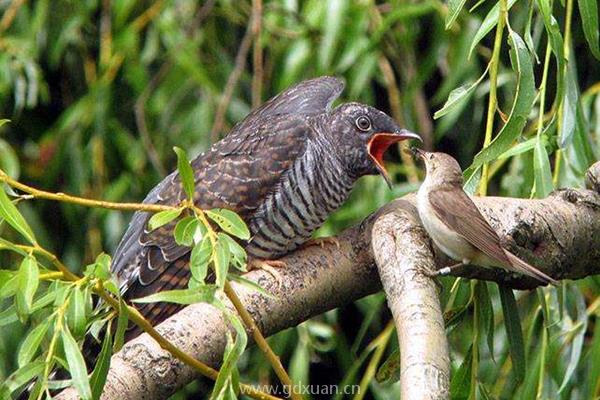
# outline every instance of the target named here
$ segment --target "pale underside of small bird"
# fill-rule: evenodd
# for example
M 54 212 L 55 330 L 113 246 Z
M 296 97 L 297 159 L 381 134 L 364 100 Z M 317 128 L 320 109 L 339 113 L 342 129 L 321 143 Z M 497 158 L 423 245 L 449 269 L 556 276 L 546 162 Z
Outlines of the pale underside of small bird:
M 545 284 L 557 284 L 557 281 L 521 259 L 503 247 L 501 239 L 481 213 L 471 198 L 462 189 L 462 171 L 455 159 L 444 153 L 431 153 L 416 149 L 416 153 L 425 163 L 428 175 L 418 191 L 417 200 L 417 206 L 420 218 L 425 228 L 436 245 L 447 255 L 460 263 L 455 266 L 439 270 L 443 275 L 450 272 L 452 268 L 462 265 L 472 264 L 487 267 L 495 267 L 522 274 L 532 277 Z
M 239 214 L 248 225 L 252 236 L 250 240 L 242 243 L 251 259 L 274 260 L 300 247 L 310 239 L 312 234 L 347 198 L 356 180 L 362 175 L 381 174 L 389 182 L 383 163 L 383 154 L 390 145 L 406 139 L 420 139 L 417 135 L 402 129 L 386 114 L 372 107 L 357 103 L 348 103 L 332 108 L 332 104 L 345 88 L 343 82 L 333 77 L 322 77 L 299 83 L 283 92 L 252 112 L 223 139 L 192 161 L 195 183 L 194 203 L 202 209 L 227 208 Z M 115 275 L 126 298 L 138 298 L 163 290 L 186 287 L 190 278 L 189 261 L 190 247 L 178 245 L 173 236 L 175 221 L 153 231 L 147 229 L 148 213 L 136 212 L 114 256 L 111 271 Z M 178 173 L 174 172 L 168 176 L 149 193 L 143 203 L 178 205 L 186 197 Z M 150 303 L 140 306 L 140 312 L 155 324 L 177 311 L 177 304 Z

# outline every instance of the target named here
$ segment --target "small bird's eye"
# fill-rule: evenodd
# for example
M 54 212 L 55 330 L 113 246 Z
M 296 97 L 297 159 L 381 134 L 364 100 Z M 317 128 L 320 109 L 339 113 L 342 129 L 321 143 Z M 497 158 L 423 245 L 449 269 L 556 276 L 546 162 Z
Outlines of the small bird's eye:
M 365 116 L 361 116 L 356 119 L 356 125 L 360 130 L 365 131 L 369 131 L 371 128 L 371 122 L 369 118 Z

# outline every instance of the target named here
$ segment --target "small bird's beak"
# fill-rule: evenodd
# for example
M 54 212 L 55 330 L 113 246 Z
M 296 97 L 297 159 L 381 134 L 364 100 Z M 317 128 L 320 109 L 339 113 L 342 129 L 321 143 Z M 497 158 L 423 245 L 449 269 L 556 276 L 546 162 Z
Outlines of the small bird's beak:
M 426 153 L 427 152 L 417 147 L 413 147 L 412 146 L 411 151 L 413 154 L 413 156 L 418 157 L 424 160 L 424 158 Z
M 390 188 L 392 187 L 392 183 L 388 173 L 384 166 L 383 155 L 392 144 L 409 139 L 416 139 L 422 142 L 422 140 L 419 135 L 404 129 L 393 133 L 385 132 L 374 134 L 367 144 L 367 150 L 377 169 L 383 177 Z

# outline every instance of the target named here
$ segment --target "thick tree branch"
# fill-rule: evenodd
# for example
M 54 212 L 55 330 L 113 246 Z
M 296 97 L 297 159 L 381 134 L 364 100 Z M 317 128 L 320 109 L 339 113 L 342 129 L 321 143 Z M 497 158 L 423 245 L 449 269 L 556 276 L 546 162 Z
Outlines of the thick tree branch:
M 435 261 L 427 233 L 422 227 L 413 206 L 409 202 L 405 202 L 405 206 L 399 205 L 398 209 L 382 216 L 375 222 L 372 232 L 372 244 L 379 273 L 396 326 L 400 348 L 401 364 L 400 386 L 402 400 L 429 399 L 445 399 L 449 398 L 450 364 L 448 345 L 442 313 L 435 282 L 424 273 L 435 270 Z
M 271 275 L 263 271 L 249 272 L 246 277 L 257 282 L 274 294 L 275 298 L 267 298 L 242 287 L 234 287 L 266 337 L 327 310 L 347 304 L 381 288 L 371 249 L 371 227 L 376 219 L 401 207 L 405 209 L 406 202 L 414 202 L 414 197 L 410 196 L 405 199 L 392 202 L 358 225 L 346 230 L 338 237 L 340 248 L 332 245 L 325 248 L 311 247 L 284 257 L 287 267 L 280 269 L 281 282 L 279 286 Z M 544 200 L 527 200 L 493 197 L 476 199 L 476 203 L 505 240 L 509 248 L 547 273 L 558 279 L 577 279 L 600 273 L 600 193 L 590 190 L 563 190 Z M 195 372 L 162 349 L 148 335 L 144 334 L 125 345 L 121 351 L 113 357 L 103 399 L 165 398 L 194 378 Z M 205 304 L 195 304 L 186 308 L 160 325 L 157 329 L 182 350 L 214 367 L 218 367 L 224 349 L 227 326 L 217 309 Z M 534 288 L 537 282 L 523 277 L 510 275 L 501 271 L 478 268 L 473 268 L 464 273 L 473 278 L 494 280 L 514 288 Z M 596 163 L 587 174 L 591 187 L 600 180 L 600 164 Z M 57 398 L 64 399 L 76 398 L 76 393 L 68 388 Z M 438 268 L 448 262 L 438 255 Z

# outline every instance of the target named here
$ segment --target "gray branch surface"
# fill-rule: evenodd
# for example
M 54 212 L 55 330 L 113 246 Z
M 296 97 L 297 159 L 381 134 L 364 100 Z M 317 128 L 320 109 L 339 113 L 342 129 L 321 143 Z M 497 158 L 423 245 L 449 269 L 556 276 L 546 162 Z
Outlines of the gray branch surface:
M 406 211 L 406 203 L 414 203 L 414 197 L 410 196 L 391 202 L 356 226 L 346 230 L 337 237 L 341 246 L 328 245 L 324 248 L 312 246 L 284 257 L 286 267 L 279 270 L 281 277 L 280 284 L 266 271 L 250 271 L 245 277 L 257 282 L 276 296 L 269 298 L 235 285 L 235 289 L 263 332 L 267 336 L 296 325 L 325 311 L 345 305 L 381 289 L 381 284 L 374 261 L 373 252 L 379 253 L 379 248 L 371 249 L 371 232 L 374 222 L 384 215 L 400 209 Z M 490 197 L 475 199 L 476 203 L 505 241 L 508 248 L 543 271 L 558 279 L 577 279 L 600 273 L 600 196 L 599 191 L 600 163 L 596 163 L 588 172 L 589 190 L 560 190 L 544 200 L 528 200 Z M 107 400 L 165 398 L 197 377 L 196 372 L 164 350 L 146 333 L 124 345 L 120 352 L 113 356 L 110 371 L 102 398 Z M 194 304 L 186 308 L 159 325 L 158 330 L 183 351 L 218 369 L 224 349 L 227 326 L 217 309 L 205 304 Z M 471 267 L 462 274 L 471 278 L 493 280 L 510 287 L 522 289 L 536 287 L 536 281 L 495 270 Z M 59 394 L 58 399 L 77 399 L 77 393 L 71 387 Z M 437 268 L 451 263 L 436 251 Z
M 398 209 L 379 217 L 372 228 L 372 244 L 376 261 L 388 304 L 395 322 L 399 340 L 401 371 L 400 377 L 401 399 L 406 400 L 436 399 L 441 400 L 449 398 L 450 375 L 450 362 L 448 346 L 441 306 L 438 296 L 436 283 L 424 273 L 433 271 L 435 266 L 434 256 L 427 233 L 422 227 L 412 204 L 407 201 L 404 208 L 400 203 Z

